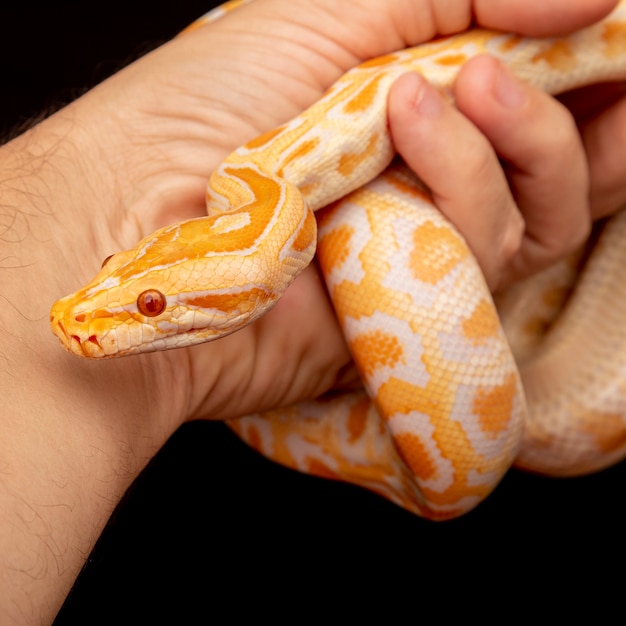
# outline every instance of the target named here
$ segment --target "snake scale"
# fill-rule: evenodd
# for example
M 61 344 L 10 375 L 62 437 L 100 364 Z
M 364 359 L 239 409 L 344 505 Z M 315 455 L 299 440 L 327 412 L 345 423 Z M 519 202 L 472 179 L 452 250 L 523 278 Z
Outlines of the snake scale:
M 294 278 L 317 254 L 335 310 L 363 380 L 363 390 L 231 421 L 230 427 L 251 446 L 276 461 L 304 472 L 359 484 L 427 519 L 448 519 L 469 511 L 489 494 L 512 465 L 551 475 L 568 476 L 597 470 L 626 457 L 626 284 L 621 275 L 626 264 L 626 213 L 606 221 L 581 265 L 566 264 L 513 289 L 498 312 L 476 262 L 461 235 L 443 219 L 416 178 L 395 158 L 387 127 L 387 94 L 394 81 L 406 71 L 419 71 L 447 94 L 459 68 L 469 57 L 487 52 L 503 60 L 522 78 L 550 93 L 626 77 L 626 5 L 624 0 L 605 21 L 564 38 L 536 40 L 477 29 L 368 61 L 345 74 L 317 103 L 288 123 L 238 148 L 212 174 L 208 188 L 208 217 L 168 226 L 144 238 L 134 249 L 113 255 L 89 285 L 53 304 L 50 325 L 67 350 L 82 357 L 97 358 L 168 349 L 216 339 L 249 324 L 274 305 Z M 243 2 L 226 4 L 205 19 L 219 19 Z M 539 327 L 548 329 L 537 341 L 516 340 Z M 560 283 L 563 267 L 576 284 Z

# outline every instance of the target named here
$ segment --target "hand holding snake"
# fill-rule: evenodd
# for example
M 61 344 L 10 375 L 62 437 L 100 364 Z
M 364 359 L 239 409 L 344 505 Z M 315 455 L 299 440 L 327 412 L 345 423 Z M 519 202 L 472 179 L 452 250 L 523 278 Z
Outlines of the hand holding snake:
M 539 97 L 494 62 L 479 58 L 467 63 L 457 82 L 456 101 L 509 164 L 509 177 L 518 200 L 516 207 L 503 176 L 474 197 L 466 191 L 474 175 L 446 187 L 440 169 L 418 155 L 432 146 L 395 132 L 399 152 L 418 168 L 438 207 L 465 236 L 465 242 L 432 211 L 416 181 L 395 166 L 382 175 L 394 150 L 386 131 L 388 89 L 390 118 L 404 118 L 396 93 L 413 89 L 412 100 L 422 117 L 436 122 L 446 109 L 442 99 L 422 82 L 407 88 L 412 76 L 391 84 L 408 71 L 426 72 L 446 92 L 453 84 L 452 68 L 482 51 L 500 55 L 533 83 L 553 93 L 597 82 L 624 78 L 621 13 L 610 20 L 568 40 L 524 41 L 484 30 L 372 61 L 340 80 L 317 105 L 289 123 L 241 147 L 214 172 L 208 190 L 210 218 L 169 226 L 141 240 L 134 250 L 114 255 L 91 284 L 53 306 L 51 327 L 70 351 L 86 357 L 104 357 L 193 345 L 240 330 L 270 310 L 294 278 L 310 263 L 316 244 L 315 211 L 355 191 L 325 214 L 320 223 L 320 258 L 329 290 L 373 404 L 357 394 L 337 403 L 336 416 L 327 403 L 238 421 L 231 426 L 252 445 L 284 463 L 315 473 L 343 478 L 374 489 L 415 512 L 434 518 L 452 517 L 472 508 L 493 488 L 514 459 L 533 470 L 564 474 L 595 470 L 623 454 L 620 447 L 605 455 L 601 438 L 619 439 L 620 417 L 610 435 L 595 417 L 621 410 L 621 396 L 602 400 L 584 409 L 582 398 L 565 391 L 560 404 L 571 403 L 580 413 L 569 426 L 569 409 L 557 413 L 550 393 L 537 393 L 544 383 L 530 380 L 556 371 L 569 360 L 557 340 L 538 366 L 523 374 L 530 408 L 526 416 L 524 393 L 483 278 L 467 249 L 491 246 L 491 255 L 475 254 L 492 288 L 545 267 L 587 238 L 590 222 L 585 163 L 571 118 L 548 97 Z M 477 152 L 491 156 L 486 166 L 497 172 L 497 158 L 479 131 L 464 136 L 474 171 L 484 172 L 485 160 L 473 161 Z M 467 209 L 477 197 L 490 209 L 485 230 L 477 229 Z M 557 117 L 550 136 L 537 131 L 529 110 Z M 445 122 L 457 141 L 467 124 L 461 115 L 447 115 Z M 619 264 L 609 243 L 593 265 Z M 472 104 L 480 90 L 495 104 L 490 111 Z M 561 332 L 590 334 L 590 327 L 571 325 Z M 565 376 L 571 382 L 587 374 L 573 371 Z M 359 192 L 355 190 L 380 174 L 381 178 Z M 567 210 L 551 210 L 560 201 Z M 455 216 L 454 203 L 464 208 Z
M 296 280 L 278 305 L 258 323 L 221 341 L 186 349 L 93 364 L 63 353 L 47 327 L 49 303 L 94 276 L 105 256 L 130 247 L 159 226 L 204 213 L 205 178 L 233 148 L 293 117 L 321 97 L 323 90 L 357 62 L 469 26 L 470 3 L 454 3 L 460 14 L 446 13 L 431 21 L 441 3 L 382 2 L 375 13 L 365 0 L 338 3 L 259 0 L 268 14 L 252 5 L 226 21 L 178 39 L 139 61 L 0 150 L 3 214 L 13 218 L 3 223 L 0 324 L 3 330 L 0 375 L 4 411 L 0 440 L 3 452 L 2 516 L 5 532 L 0 568 L 5 593 L 0 611 L 32 611 L 38 620 L 51 621 L 113 509 L 143 467 L 183 421 L 196 418 L 230 419 L 258 409 L 280 406 L 327 392 L 350 359 L 313 268 Z M 584 131 L 595 207 L 606 213 L 621 204 L 624 193 L 623 134 L 623 103 L 608 100 Z M 550 2 L 526 0 L 473 12 L 484 25 L 535 33 L 576 29 L 610 10 L 612 2 L 572 2 L 550 15 Z M 429 162 L 443 165 L 463 150 L 466 156 L 451 175 L 465 181 L 476 171 L 467 154 L 486 162 L 475 188 L 504 182 L 493 156 L 469 151 L 461 144 L 438 146 L 435 140 L 446 129 L 434 126 Z M 44 523 L 48 545 L 68 547 L 59 553 L 42 548 L 38 523 Z M 408 111 L 394 121 L 394 127 L 414 126 L 413 112 Z M 33 578 L 31 554 L 37 556 L 42 575 Z M 24 505 L 36 507 L 37 518 L 23 517 Z M 420 175 L 437 191 L 437 182 L 420 170 Z M 535 123 L 552 127 L 555 121 L 549 116 Z M 558 160 L 565 172 L 571 164 Z M 471 208 L 479 217 L 480 205 Z

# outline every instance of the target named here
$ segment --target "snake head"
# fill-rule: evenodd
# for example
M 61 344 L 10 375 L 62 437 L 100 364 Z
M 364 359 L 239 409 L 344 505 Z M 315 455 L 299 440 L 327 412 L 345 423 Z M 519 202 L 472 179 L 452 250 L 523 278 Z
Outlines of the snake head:
M 315 218 L 297 187 L 248 166 L 232 169 L 240 181 L 229 189 L 241 189 L 241 202 L 239 208 L 165 227 L 140 241 L 134 249 L 116 254 L 108 258 L 95 278 L 79 291 L 56 302 L 51 309 L 51 328 L 69 352 L 88 358 L 107 357 L 188 346 L 225 336 L 249 324 L 271 308 L 293 280 L 311 261 L 315 252 L 317 231 Z
M 201 232 L 208 218 L 203 218 L 165 228 L 144 239 L 132 250 L 118 253 L 106 260 L 101 270 L 92 281 L 75 293 L 59 300 L 52 305 L 50 321 L 52 329 L 65 348 L 76 355 L 89 358 L 100 358 L 188 346 L 225 336 L 247 325 L 274 305 L 285 289 L 276 290 L 272 285 L 285 285 L 284 276 L 275 276 L 275 270 L 256 254 L 228 250 L 227 242 L 216 243 L 215 237 L 207 249 L 205 233 Z

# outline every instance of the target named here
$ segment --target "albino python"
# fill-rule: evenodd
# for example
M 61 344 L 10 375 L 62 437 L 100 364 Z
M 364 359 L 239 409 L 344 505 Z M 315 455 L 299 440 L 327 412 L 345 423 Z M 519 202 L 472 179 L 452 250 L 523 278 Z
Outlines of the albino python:
M 336 311 L 363 380 L 364 391 L 231 421 L 232 429 L 254 448 L 283 464 L 312 474 L 350 481 L 374 491 L 417 514 L 434 520 L 454 517 L 474 508 L 494 487 L 513 463 L 528 470 L 563 476 L 595 471 L 626 456 L 626 284 L 621 275 L 626 264 L 626 213 L 607 221 L 581 267 L 565 266 L 577 284 L 567 299 L 562 296 L 569 288 L 546 272 L 534 297 L 521 285 L 505 301 L 501 314 L 510 337 L 537 327 L 551 327 L 539 341 L 516 347 L 517 364 L 485 282 L 462 237 L 441 217 L 416 179 L 396 160 L 387 129 L 386 99 L 391 84 L 405 71 L 420 71 L 446 93 L 462 63 L 475 54 L 488 52 L 502 59 L 521 77 L 550 93 L 626 77 L 626 0 L 603 22 L 563 39 L 534 40 L 478 29 L 369 61 L 347 73 L 312 107 L 288 123 L 236 149 L 211 176 L 208 188 L 208 217 L 169 226 L 141 240 L 133 250 L 114 254 L 90 284 L 52 305 L 51 328 L 68 350 L 82 357 L 97 358 L 168 349 L 216 339 L 242 327 L 268 311 L 316 252 Z M 234 2 L 205 18 L 220 17 L 242 2 Z M 316 220 L 311 213 L 325 207 Z

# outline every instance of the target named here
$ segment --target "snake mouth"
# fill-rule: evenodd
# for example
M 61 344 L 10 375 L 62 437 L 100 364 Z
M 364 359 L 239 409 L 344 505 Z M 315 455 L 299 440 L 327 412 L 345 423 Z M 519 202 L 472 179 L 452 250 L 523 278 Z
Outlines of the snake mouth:
M 96 336 L 92 335 L 86 338 L 81 339 L 81 337 L 77 335 L 70 335 L 67 347 L 69 351 L 80 356 L 88 358 L 97 358 L 107 356 L 103 348 L 99 342 Z
M 74 340 L 73 346 L 77 343 L 83 355 L 90 358 L 104 356 L 104 350 L 100 343 L 95 335 L 90 335 L 86 340 L 82 340 L 77 335 L 73 335 L 71 340 Z M 97 353 L 94 353 L 93 346 L 95 346 L 97 350 Z
M 81 338 L 78 334 L 69 334 L 62 321 L 58 320 L 53 326 L 55 333 L 65 348 L 70 352 L 77 355 L 90 358 L 105 356 L 104 349 L 95 335 L 91 335 L 85 338 Z

